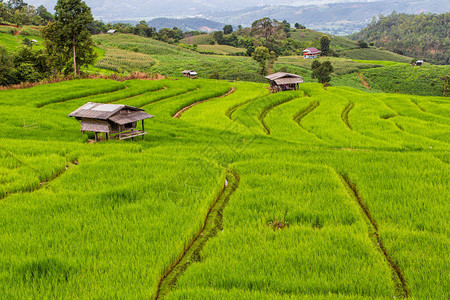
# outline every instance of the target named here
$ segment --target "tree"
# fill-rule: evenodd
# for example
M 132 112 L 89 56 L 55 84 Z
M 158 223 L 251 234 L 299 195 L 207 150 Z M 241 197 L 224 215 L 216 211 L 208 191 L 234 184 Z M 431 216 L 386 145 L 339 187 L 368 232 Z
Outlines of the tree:
M 270 18 L 266 17 L 261 19 L 260 19 L 253 22 L 252 27 L 252 33 L 256 35 L 261 35 L 265 38 L 266 42 L 267 42 L 273 33 L 274 29 L 274 27 Z
M 78 0 L 58 0 L 55 10 L 55 21 L 54 26 L 50 24 L 43 31 L 43 36 L 47 47 L 49 56 L 58 63 L 52 65 L 60 67 L 61 59 L 73 62 L 73 72 L 75 76 L 79 75 L 81 66 L 89 65 L 94 63 L 96 56 L 93 49 L 93 44 L 87 25 L 94 21 L 90 8 L 86 5 L 84 1 Z M 70 66 L 65 64 L 65 73 L 72 71 Z
M 334 70 L 332 66 L 330 61 L 326 61 L 322 63 L 321 64 L 318 60 L 314 60 L 311 65 L 311 69 L 313 70 L 312 74 L 312 78 L 317 78 L 319 83 L 323 84 L 329 82 L 331 79 L 330 75 Z
M 7 7 L 13 11 L 22 9 L 24 7 L 29 5 L 22 0 L 9 0 L 7 6 Z
M 267 70 L 268 72 L 267 65 L 267 61 L 270 57 L 270 53 L 268 49 L 268 48 L 262 46 L 256 48 L 251 57 L 259 63 L 258 73 L 262 75 L 267 75 Z
M 41 17 L 44 22 L 53 22 L 54 20 L 54 16 L 42 5 L 36 9 L 36 11 L 39 17 Z
M 215 41 L 219 44 L 222 44 L 223 40 L 224 33 L 221 31 L 216 31 L 213 33 L 213 37 Z
M 12 83 L 12 77 L 11 79 L 13 68 L 13 60 L 10 54 L 9 54 L 4 46 L 0 46 L 0 85 L 8 85 Z
M 306 29 L 306 27 L 298 23 L 295 23 L 294 27 L 297 29 Z
M 233 32 L 233 28 L 232 25 L 225 25 L 223 29 L 224 34 L 231 34 Z
M 322 55 L 327 56 L 329 54 L 330 48 L 330 38 L 326 35 L 322 35 L 322 37 L 320 39 L 320 50 L 322 53 Z

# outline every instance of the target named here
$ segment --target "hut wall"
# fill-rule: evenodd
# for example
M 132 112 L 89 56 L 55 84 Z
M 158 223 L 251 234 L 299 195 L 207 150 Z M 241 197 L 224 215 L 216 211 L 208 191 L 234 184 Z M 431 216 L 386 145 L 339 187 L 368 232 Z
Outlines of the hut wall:
M 86 132 L 84 131 L 97 132 L 102 132 L 109 133 L 110 131 L 110 126 L 108 122 L 106 121 L 91 119 L 84 119 L 84 118 L 80 120 L 81 126 L 81 131 Z

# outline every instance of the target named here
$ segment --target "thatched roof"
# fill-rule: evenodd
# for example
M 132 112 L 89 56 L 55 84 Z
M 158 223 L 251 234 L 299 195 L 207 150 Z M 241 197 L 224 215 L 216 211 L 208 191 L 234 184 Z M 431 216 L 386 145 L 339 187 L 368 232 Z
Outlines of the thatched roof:
M 146 111 L 142 109 L 126 105 L 112 104 L 108 104 L 88 102 L 70 114 L 69 113 L 69 117 L 74 117 L 78 119 L 84 118 L 85 119 L 108 120 L 118 124 L 124 124 L 134 122 L 145 119 L 154 117 L 144 112 Z M 120 112 L 124 110 L 126 110 L 129 112 L 120 114 Z

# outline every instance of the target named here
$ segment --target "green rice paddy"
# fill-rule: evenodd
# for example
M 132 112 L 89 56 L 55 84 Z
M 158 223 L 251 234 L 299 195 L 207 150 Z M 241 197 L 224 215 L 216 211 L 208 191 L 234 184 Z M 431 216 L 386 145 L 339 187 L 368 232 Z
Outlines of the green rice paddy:
M 255 299 L 387 299 L 407 297 L 418 299 L 449 299 L 450 205 L 450 102 L 448 98 L 379 93 L 373 94 L 346 87 L 324 87 L 315 83 L 300 84 L 300 91 L 269 94 L 265 84 L 200 79 L 192 80 L 179 78 L 175 80 L 147 81 L 77 80 L 39 86 L 29 89 L 0 91 L 1 125 L 0 144 L 0 292 L 4 299 L 43 298 L 80 298 Z M 79 123 L 66 115 L 88 101 L 131 105 L 143 108 L 155 118 L 146 121 L 146 141 L 104 141 L 96 144 L 88 142 L 91 136 L 81 134 Z M 180 109 L 204 100 L 183 113 L 180 119 L 171 117 Z

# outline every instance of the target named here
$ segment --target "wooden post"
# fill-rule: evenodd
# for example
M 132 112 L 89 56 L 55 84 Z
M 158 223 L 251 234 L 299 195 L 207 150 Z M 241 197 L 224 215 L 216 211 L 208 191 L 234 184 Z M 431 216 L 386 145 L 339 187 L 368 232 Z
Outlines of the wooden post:
M 142 131 L 145 132 L 144 121 L 143 119 L 142 122 Z M 142 135 L 142 140 L 146 139 L 145 138 L 145 134 Z
M 96 131 L 95 134 L 95 142 L 98 142 L 98 136 Z
M 119 140 L 121 140 L 122 136 L 122 125 L 119 125 Z

